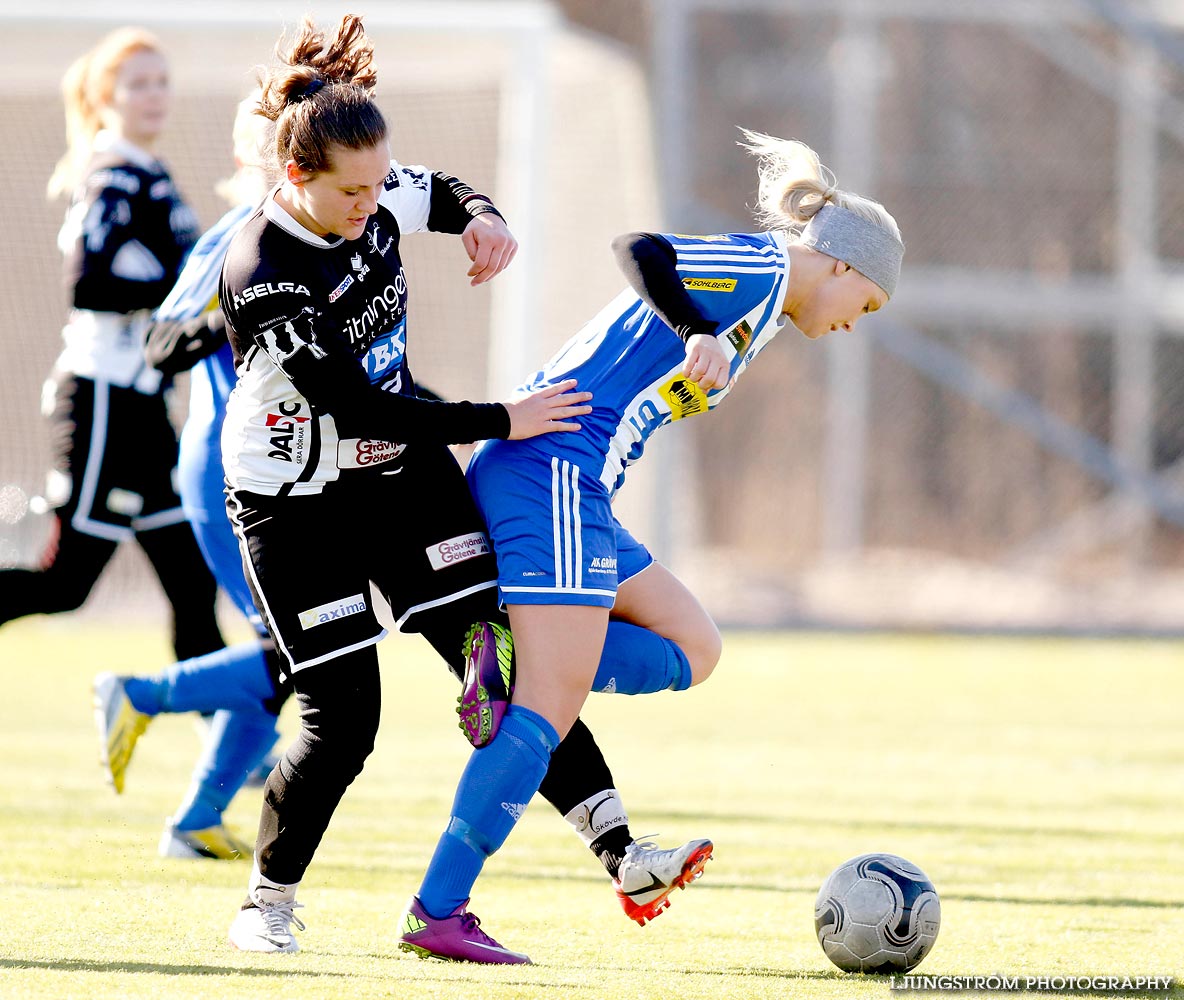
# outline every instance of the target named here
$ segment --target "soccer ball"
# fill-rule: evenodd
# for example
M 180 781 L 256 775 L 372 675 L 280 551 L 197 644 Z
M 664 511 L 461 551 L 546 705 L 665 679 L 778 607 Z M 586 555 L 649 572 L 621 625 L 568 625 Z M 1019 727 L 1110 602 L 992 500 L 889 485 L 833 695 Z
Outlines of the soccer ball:
M 851 858 L 833 871 L 822 884 L 815 906 L 815 925 L 818 939 L 827 957 L 838 967 L 847 972 L 904 973 L 917 966 L 933 947 L 940 927 L 940 902 L 933 884 L 917 866 L 892 854 L 874 853 Z

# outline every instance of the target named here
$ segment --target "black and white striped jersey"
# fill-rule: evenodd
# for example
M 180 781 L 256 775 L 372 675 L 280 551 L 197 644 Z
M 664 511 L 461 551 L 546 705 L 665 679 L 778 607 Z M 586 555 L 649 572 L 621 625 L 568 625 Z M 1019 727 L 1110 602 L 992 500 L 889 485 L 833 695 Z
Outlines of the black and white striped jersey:
M 228 402 L 221 444 L 229 486 L 264 495 L 312 494 L 343 478 L 394 471 L 405 446 L 418 442 L 461 443 L 509 434 L 509 414 L 501 404 L 447 403 L 417 398 L 406 358 L 408 282 L 400 255 L 401 235 L 428 230 L 460 234 L 475 215 L 494 210 L 488 200 L 450 176 L 392 162 L 376 211 L 369 219 L 364 236 L 353 241 L 332 235 L 323 238 L 302 227 L 269 195 L 231 242 L 223 269 L 220 298 L 236 360 L 237 384 Z
M 160 304 L 170 289 L 199 233 L 196 217 L 182 199 L 163 164 L 142 149 L 110 133 L 101 131 L 95 139 L 92 158 L 68 210 L 57 241 L 65 259 L 64 277 L 72 309 L 62 334 L 65 344 L 58 369 L 151 393 L 160 386 L 160 374 L 145 364 L 142 347 L 149 311 Z

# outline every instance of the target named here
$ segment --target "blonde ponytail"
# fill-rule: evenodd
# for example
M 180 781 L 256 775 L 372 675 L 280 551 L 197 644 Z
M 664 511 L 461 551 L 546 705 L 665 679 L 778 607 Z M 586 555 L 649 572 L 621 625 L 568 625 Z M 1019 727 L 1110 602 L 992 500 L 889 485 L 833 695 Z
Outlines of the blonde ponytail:
M 880 226 L 900 240 L 900 233 L 896 222 L 882 205 L 859 195 L 839 189 L 833 172 L 821 163 L 817 153 L 801 141 L 783 139 L 741 128 L 744 139 L 740 145 L 758 158 L 758 204 L 754 214 L 758 222 L 767 229 L 787 229 L 796 233 L 827 204 L 834 204 Z
M 215 184 L 215 191 L 232 206 L 257 202 L 265 196 L 268 190 L 279 178 L 280 173 L 274 161 L 275 124 L 259 112 L 261 90 L 257 88 L 237 105 L 232 131 L 233 151 L 236 164 L 235 174 Z
M 75 60 L 67 70 L 61 82 L 61 91 L 65 107 L 67 149 L 57 163 L 47 186 L 47 194 L 52 199 L 71 192 L 88 157 L 91 144 L 100 127 L 98 111 L 88 99 L 87 89 L 91 52 Z

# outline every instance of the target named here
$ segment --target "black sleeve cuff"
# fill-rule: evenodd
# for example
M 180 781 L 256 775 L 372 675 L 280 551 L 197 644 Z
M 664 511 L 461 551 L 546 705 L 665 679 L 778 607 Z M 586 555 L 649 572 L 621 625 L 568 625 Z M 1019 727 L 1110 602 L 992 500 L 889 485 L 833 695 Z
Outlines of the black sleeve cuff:
M 475 191 L 468 185 L 454 177 L 438 171 L 432 174 L 428 223 L 428 229 L 437 232 L 461 234 L 475 216 L 489 212 L 502 217 L 488 197 Z

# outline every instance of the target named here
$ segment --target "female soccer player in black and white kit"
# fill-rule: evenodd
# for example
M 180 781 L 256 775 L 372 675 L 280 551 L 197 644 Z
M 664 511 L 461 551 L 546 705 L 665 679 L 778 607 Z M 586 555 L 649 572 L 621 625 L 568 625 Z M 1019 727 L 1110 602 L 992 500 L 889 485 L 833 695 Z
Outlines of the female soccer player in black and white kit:
M 63 80 L 69 147 L 49 184 L 50 196 L 74 191 L 60 238 L 73 307 L 63 332 L 65 344 L 43 396 L 54 428 L 54 460 L 44 498 L 54 514 L 53 534 L 40 568 L 0 571 L 0 624 L 31 614 L 71 610 L 81 606 L 120 542 L 133 537 L 147 554 L 174 610 L 174 650 L 180 660 L 222 647 L 214 612 L 215 584 L 203 561 L 171 480 L 177 461 L 177 439 L 168 417 L 159 374 L 144 362 L 142 342 L 150 311 L 164 300 L 197 236 L 196 218 L 179 196 L 164 165 L 151 153 L 167 118 L 169 96 L 168 66 L 155 37 L 137 28 L 113 31 L 71 66 Z
M 385 633 L 371 607 L 369 584 L 373 582 L 387 599 L 401 628 L 422 633 L 439 648 L 462 642 L 464 629 L 492 606 L 497 569 L 462 475 L 446 444 L 576 430 L 588 397 L 569 382 L 511 404 L 446 403 L 417 398 L 406 357 L 408 285 L 399 252 L 402 235 L 428 229 L 459 234 L 473 263 L 469 273 L 475 285 L 493 277 L 511 262 L 517 244 L 490 201 L 451 176 L 391 161 L 386 125 L 373 100 L 372 51 L 358 18 L 346 16 L 329 39 L 306 20 L 278 70 L 264 78 L 261 112 L 276 122 L 276 149 L 285 179 L 250 217 L 229 247 L 219 294 L 237 364 L 238 383 L 228 402 L 222 441 L 230 510 L 256 601 L 288 665 L 300 704 L 302 729 L 268 779 L 247 902 L 231 926 L 231 941 L 243 950 L 294 951 L 295 891 L 340 799 L 372 749 L 379 718 L 379 663 L 374 645 Z

